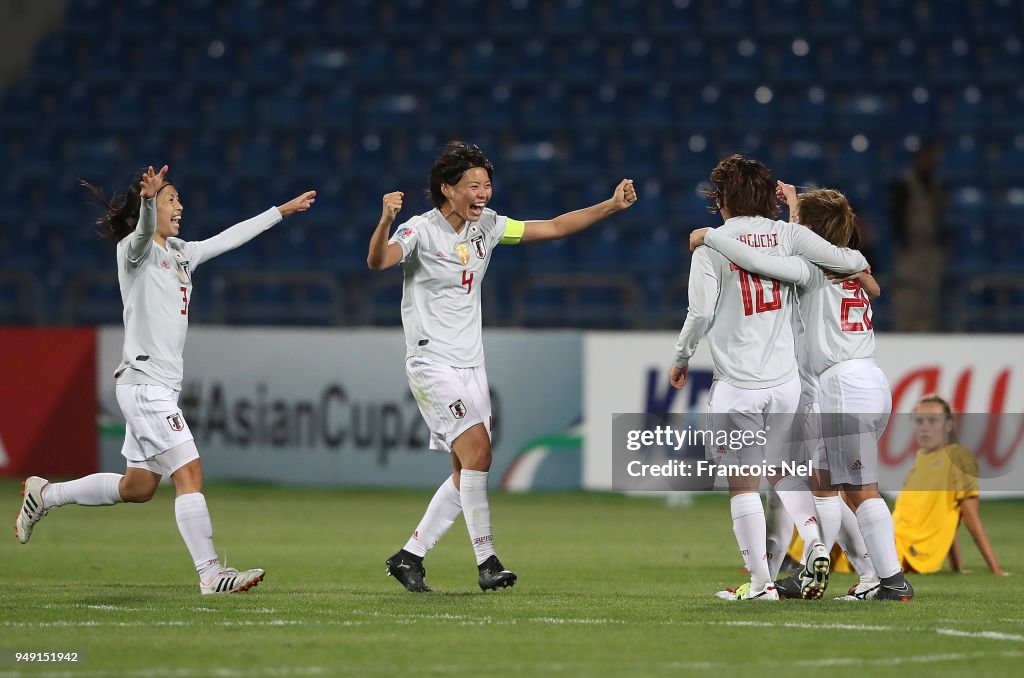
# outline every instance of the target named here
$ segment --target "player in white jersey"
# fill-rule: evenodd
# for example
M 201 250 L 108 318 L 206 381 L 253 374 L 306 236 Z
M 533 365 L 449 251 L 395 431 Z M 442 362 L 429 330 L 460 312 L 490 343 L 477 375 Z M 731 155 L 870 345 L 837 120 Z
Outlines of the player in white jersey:
M 792 461 L 791 432 L 800 392 L 793 328 L 794 288 L 775 279 L 763 279 L 736 266 L 709 247 L 694 251 L 689 280 L 689 310 L 677 343 L 669 380 L 676 389 L 685 385 L 688 362 L 704 334 L 708 335 L 715 373 L 708 406 L 710 430 L 744 431 L 751 440 L 759 433 L 767 436 L 769 445 L 752 444 L 738 450 L 708 449 L 712 461 L 728 467 L 734 532 L 752 580 L 736 590 L 719 591 L 720 598 L 778 600 L 767 561 L 765 514 L 757 491 L 761 476 L 740 475 L 745 467 L 766 465 L 776 471 L 768 478 L 808 546 L 804 561 L 812 580 L 803 593 L 808 597 L 820 597 L 827 585 L 829 558 L 823 546 L 810 489 L 801 477 L 783 474 L 782 462 Z M 735 155 L 720 162 L 710 175 L 715 190 L 707 193 L 725 220 L 720 233 L 773 253 L 803 255 L 821 265 L 847 274 L 868 268 L 861 253 L 837 248 L 808 230 L 791 223 L 770 218 L 779 211 L 771 172 L 760 162 Z
M 610 200 L 544 221 L 520 221 L 497 214 L 486 207 L 492 196 L 493 165 L 476 146 L 454 141 L 449 142 L 430 170 L 430 198 L 435 208 L 398 226 L 390 240 L 389 229 L 404 202 L 401 192 L 384 195 L 382 216 L 369 242 L 368 267 L 379 271 L 403 263 L 404 279 L 402 318 L 407 347 L 405 365 L 409 385 L 431 433 L 430 448 L 449 452 L 454 473 L 442 483 L 406 545 L 386 561 L 387 572 L 411 591 L 430 591 L 424 581 L 423 558 L 462 513 L 475 551 L 480 589 L 491 590 L 513 585 L 517 576 L 503 567 L 493 546 L 487 482 L 491 459 L 492 414 L 481 336 L 481 286 L 495 246 L 558 239 L 577 233 L 604 218 L 631 206 L 638 199 L 631 179 L 620 182 Z
M 99 220 L 103 237 L 115 243 L 125 331 L 122 361 L 115 372 L 117 401 L 126 419 L 126 433 L 122 453 L 126 458 L 126 474 L 100 473 L 58 484 L 33 475 L 25 481 L 24 499 L 15 527 L 19 542 L 27 544 L 36 523 L 52 509 L 68 504 L 91 506 L 146 502 L 153 496 L 163 475 L 170 475 L 176 490 L 175 513 L 177 525 L 198 572 L 202 595 L 246 591 L 264 579 L 263 569 L 239 571 L 219 562 L 214 546 L 212 524 L 202 488 L 202 469 L 193 437 L 177 403 L 182 381 L 182 359 L 193 287 L 192 273 L 202 263 L 239 246 L 294 213 L 310 209 L 316 193 L 311 191 L 201 242 L 178 239 L 183 207 L 176 187 L 168 180 L 166 165 L 158 173 L 151 168 L 134 178 L 124 199 L 107 202 L 99 190 L 85 183 L 106 206 L 106 214 Z
M 862 275 L 834 285 L 825 272 L 800 256 L 775 256 L 758 251 L 711 228 L 703 234 L 703 243 L 718 251 L 736 265 L 751 272 L 797 285 L 809 367 L 818 380 L 818 401 L 822 416 L 822 433 L 826 455 L 815 460 L 819 486 L 832 491 L 820 493 L 816 502 L 827 546 L 831 548 L 839 531 L 842 507 L 836 490 L 842 488 L 856 511 L 857 522 L 881 585 L 865 580 L 850 590 L 855 599 L 874 598 L 906 601 L 912 599 L 913 591 L 903 574 L 896 551 L 892 515 L 878 492 L 877 442 L 886 427 L 891 409 L 891 395 L 887 379 L 874 362 L 875 348 L 871 309 L 864 283 L 875 292 L 879 290 L 871 277 Z M 807 226 L 836 246 L 847 247 L 856 243 L 855 216 L 844 195 L 835 190 L 821 189 L 798 195 L 792 185 L 781 184 L 782 197 L 791 207 L 791 219 Z

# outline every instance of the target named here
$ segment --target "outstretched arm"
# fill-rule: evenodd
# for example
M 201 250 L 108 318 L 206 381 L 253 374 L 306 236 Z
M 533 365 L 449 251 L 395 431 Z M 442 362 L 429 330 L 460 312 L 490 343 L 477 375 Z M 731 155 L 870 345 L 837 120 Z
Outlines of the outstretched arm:
M 978 497 L 968 497 L 960 502 L 960 506 L 964 524 L 972 536 L 979 550 L 993 574 L 1002 575 L 1004 572 L 998 562 L 990 543 L 980 517 Z
M 315 201 L 315 191 L 308 191 L 279 207 L 273 207 L 261 214 L 235 225 L 208 239 L 196 243 L 196 254 L 192 262 L 193 268 L 204 262 L 240 246 L 294 213 L 307 211 Z
M 368 267 L 372 270 L 381 270 L 393 267 L 402 261 L 404 255 L 402 247 L 398 242 L 389 242 L 388 236 L 390 228 L 402 206 L 404 194 L 400 192 L 393 192 L 383 196 L 383 206 L 381 218 L 371 237 L 367 262 Z
M 520 242 L 524 243 L 560 239 L 584 230 L 598 221 L 632 206 L 637 200 L 637 196 L 632 179 L 625 179 L 617 186 L 613 195 L 610 199 L 589 207 L 564 214 L 550 220 L 540 221 L 527 221 Z
M 675 357 L 669 374 L 671 386 L 680 390 L 685 384 L 689 361 L 712 322 L 719 293 L 719 282 L 712 262 L 706 250 L 697 250 L 692 259 L 688 285 L 689 305 L 687 315 L 675 346 Z
M 156 231 L 156 214 L 155 197 L 164 184 L 164 178 L 169 168 L 165 164 L 158 173 L 154 172 L 154 168 L 149 166 L 148 171 L 143 175 L 140 185 L 140 192 L 141 202 L 139 219 L 134 230 L 129 237 L 127 256 L 128 262 L 133 266 L 137 265 L 149 251 L 152 246 L 153 237 Z
M 718 234 L 715 229 L 708 229 L 704 237 L 704 244 L 718 251 L 735 264 L 746 271 L 784 282 L 805 285 L 810 281 L 813 272 L 809 264 L 800 257 L 783 257 L 766 254 L 755 249 L 736 239 Z

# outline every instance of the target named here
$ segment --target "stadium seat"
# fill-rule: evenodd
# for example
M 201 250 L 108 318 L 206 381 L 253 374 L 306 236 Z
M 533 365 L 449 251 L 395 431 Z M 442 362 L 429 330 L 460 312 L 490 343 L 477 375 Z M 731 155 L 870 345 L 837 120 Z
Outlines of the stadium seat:
M 69 83 L 75 78 L 79 52 L 71 41 L 61 36 L 54 36 L 42 42 L 36 49 L 32 68 L 33 78 L 36 82 L 43 84 L 62 84 Z
M 980 77 L 985 84 L 1014 85 L 1019 82 L 1021 73 L 1024 69 L 1024 46 L 1022 46 L 1021 33 L 1008 37 L 995 39 L 987 45 L 988 58 L 983 61 Z
M 595 34 L 594 9 L 595 3 L 584 0 L 562 0 L 549 6 L 546 21 L 546 33 L 558 36 L 580 37 Z
M 940 172 L 944 179 L 955 184 L 975 184 L 987 181 L 987 162 L 984 143 L 973 134 L 965 133 L 944 148 Z
M 937 45 L 935 52 L 936 56 L 934 64 L 929 70 L 929 79 L 933 82 L 945 85 L 963 85 L 976 82 L 978 72 L 976 53 L 978 49 L 969 38 L 962 35 L 957 35 L 943 40 Z
M 543 34 L 542 25 L 544 19 L 543 15 L 542 4 L 539 0 L 516 0 L 518 1 L 492 3 L 493 16 L 491 25 L 495 34 L 504 37 L 533 37 Z
M 884 85 L 909 86 L 919 84 L 925 67 L 925 56 L 922 50 L 914 39 L 905 35 L 891 40 L 887 40 L 875 47 L 873 51 L 877 56 L 873 82 Z
M 42 114 L 42 102 L 36 89 L 30 84 L 26 82 L 20 82 L 6 88 L 0 95 L 0 129 L 12 131 L 25 131 L 31 129 L 35 129 Z
M 755 23 L 754 7 L 752 0 L 722 0 L 718 2 L 705 4 L 704 28 L 705 32 L 713 37 L 722 38 L 739 39 L 743 36 L 750 36 L 749 27 Z
M 596 30 L 603 35 L 641 36 L 646 32 L 647 24 L 645 13 L 647 0 L 609 0 L 597 5 Z
M 287 40 L 308 40 L 318 35 L 321 31 L 326 22 L 325 15 L 325 6 L 329 3 L 324 0 L 293 0 L 285 4 L 277 6 L 271 18 L 275 33 Z
M 747 36 L 729 44 L 719 51 L 719 58 L 721 65 L 720 77 L 723 82 L 736 85 L 745 85 L 758 84 L 764 80 L 765 70 L 765 56 L 758 43 Z
M 996 152 L 991 179 L 994 183 L 1016 185 L 1024 185 L 1024 132 L 1011 139 L 996 145 Z
M 289 84 L 291 77 L 288 55 L 283 44 L 277 40 L 254 43 L 249 50 L 248 58 L 241 67 L 244 73 L 247 84 L 259 88 L 279 88 Z
M 818 71 L 819 53 L 820 46 L 816 43 L 800 37 L 792 40 L 785 40 L 777 43 L 772 51 L 774 55 L 772 72 L 774 82 L 787 87 L 802 86 L 815 86 L 819 82 Z
M 691 36 L 699 33 L 702 26 L 701 3 L 696 0 L 657 0 L 647 3 L 651 13 L 650 25 L 655 34 L 669 37 L 673 39 L 679 39 L 683 36 Z
M 969 85 L 961 90 L 952 93 L 952 102 L 943 121 L 943 132 L 972 132 L 982 130 L 991 120 L 991 108 L 990 97 L 987 92 L 973 85 Z
M 862 3 L 857 0 L 823 0 L 811 4 L 810 10 L 812 18 L 810 25 L 810 34 L 816 37 L 827 38 L 845 38 L 849 36 L 861 34 L 863 27 Z
M 777 0 L 761 5 L 757 16 L 756 29 L 759 35 L 770 37 L 781 37 L 806 36 L 808 23 L 807 8 L 802 0 Z
M 864 28 L 868 35 L 889 38 L 903 35 L 915 28 L 918 20 L 917 3 L 913 0 L 878 0 L 871 8 L 864 24 Z
M 709 49 L 705 41 L 692 35 L 688 35 L 678 40 L 672 40 L 667 46 L 663 46 L 662 51 L 666 54 L 663 58 L 663 77 L 671 82 L 689 85 L 704 84 L 712 67 Z
M 213 0 L 183 0 L 171 4 L 172 18 L 170 25 L 170 31 L 175 36 L 192 39 L 209 38 L 210 29 L 217 24 L 219 4 Z
M 837 92 L 854 85 L 859 86 L 869 80 L 869 67 L 870 59 L 862 39 L 856 35 L 847 35 L 829 44 L 827 48 L 818 53 L 821 60 L 820 73 L 825 85 L 834 88 Z
M 973 5 L 977 3 L 964 2 L 961 0 L 935 0 L 931 2 L 923 3 L 921 7 L 923 14 L 919 15 L 919 26 L 922 34 L 933 36 L 944 36 L 948 37 L 961 35 L 971 26 Z
M 975 20 L 971 28 L 972 34 L 981 37 L 1004 36 L 1020 36 L 1024 27 L 1024 10 L 1019 3 L 1014 0 L 991 0 L 974 4 L 975 13 Z

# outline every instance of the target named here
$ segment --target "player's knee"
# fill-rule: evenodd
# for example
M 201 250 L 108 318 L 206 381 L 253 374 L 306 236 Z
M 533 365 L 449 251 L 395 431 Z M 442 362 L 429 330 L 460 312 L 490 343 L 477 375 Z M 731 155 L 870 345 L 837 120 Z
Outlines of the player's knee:
M 147 503 L 154 495 L 156 490 L 156 486 L 129 485 L 124 487 L 119 488 L 119 493 L 123 501 L 127 503 Z

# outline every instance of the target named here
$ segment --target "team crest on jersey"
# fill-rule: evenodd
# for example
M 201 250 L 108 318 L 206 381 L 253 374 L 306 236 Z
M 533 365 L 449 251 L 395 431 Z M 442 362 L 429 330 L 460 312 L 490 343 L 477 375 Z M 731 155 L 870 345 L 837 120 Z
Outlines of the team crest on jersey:
M 184 421 L 179 412 L 168 416 L 167 420 L 172 430 L 176 431 L 182 431 L 184 427 Z
M 458 243 L 456 246 L 456 251 L 462 264 L 466 266 L 469 264 L 471 257 L 468 246 L 464 243 Z
M 471 241 L 473 244 L 478 258 L 483 259 L 485 258 L 486 252 L 483 241 L 483 235 L 479 235 L 472 238 Z
M 174 254 L 176 265 L 176 271 L 180 281 L 187 284 L 191 283 L 189 268 L 189 262 L 185 259 L 184 254 L 176 250 Z
M 460 399 L 449 405 L 449 408 L 453 414 L 456 419 L 463 419 L 467 412 L 462 400 Z

